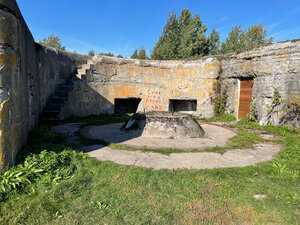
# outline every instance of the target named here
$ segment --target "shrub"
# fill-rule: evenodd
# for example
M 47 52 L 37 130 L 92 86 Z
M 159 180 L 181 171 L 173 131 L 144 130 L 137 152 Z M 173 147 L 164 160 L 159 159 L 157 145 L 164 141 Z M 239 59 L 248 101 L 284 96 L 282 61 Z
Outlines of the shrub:
M 246 121 L 253 122 L 257 122 L 258 120 L 258 115 L 257 110 L 256 103 L 252 102 L 250 107 L 250 111 L 246 118 L 248 120 Z
M 272 106 L 275 107 L 281 103 L 281 96 L 278 90 L 277 90 L 275 87 L 274 92 L 272 103 Z
M 2 200 L 10 195 L 22 190 L 30 190 L 30 187 L 37 183 L 48 184 L 55 184 L 60 182 L 63 180 L 68 179 L 75 173 L 76 167 L 72 162 L 76 157 L 83 157 L 74 151 L 68 150 L 67 149 L 59 153 L 57 153 L 50 151 L 44 150 L 39 154 L 35 154 L 30 156 L 25 159 L 25 162 L 8 170 L 8 171 L 0 173 L 0 200 Z
M 17 160 L 18 165 L 0 173 L 0 200 L 4 200 L 11 195 L 21 191 L 30 192 L 34 185 L 39 184 L 57 184 L 63 180 L 68 179 L 74 174 L 77 168 L 74 162 L 76 159 L 87 158 L 86 154 L 82 153 L 77 153 L 74 151 L 63 145 L 63 138 L 52 132 L 47 126 L 41 126 L 31 132 L 28 143 L 18 155 Z
M 223 116 L 225 113 L 227 106 L 226 107 L 227 101 L 228 96 L 226 92 L 227 88 L 222 88 L 221 85 L 220 81 L 218 81 L 215 87 L 215 95 L 212 99 L 212 100 L 214 104 L 214 108 L 215 116 Z

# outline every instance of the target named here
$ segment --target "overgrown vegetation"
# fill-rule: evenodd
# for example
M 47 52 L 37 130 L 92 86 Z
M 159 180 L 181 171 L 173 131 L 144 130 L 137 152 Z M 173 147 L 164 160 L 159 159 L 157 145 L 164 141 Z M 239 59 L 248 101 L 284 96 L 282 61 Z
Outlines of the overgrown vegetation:
M 30 193 L 36 191 L 37 186 L 43 185 L 47 186 L 60 183 L 62 181 L 71 178 L 74 174 L 77 168 L 76 161 L 87 157 L 85 154 L 77 153 L 66 146 L 64 146 L 61 137 L 53 133 L 46 127 L 43 126 L 31 132 L 29 142 L 23 150 L 18 156 L 17 161 L 18 165 L 4 172 L 0 172 L 0 202 L 19 193 Z
M 227 87 L 223 87 L 222 89 L 221 83 L 219 80 L 218 81 L 215 85 L 213 94 L 215 95 L 211 96 L 211 100 L 214 104 L 214 112 L 216 117 L 220 117 L 224 115 L 227 108 L 227 97 L 228 99 L 227 91 Z
M 288 114 L 293 113 L 297 115 L 300 115 L 300 96 L 294 95 L 287 97 L 287 100 L 282 100 L 282 103 L 286 105 L 287 106 L 285 111 L 287 115 Z
M 236 117 L 234 115 L 228 114 L 226 114 L 222 116 L 215 116 L 211 118 L 201 118 L 202 121 L 207 122 L 229 122 L 236 121 Z
M 66 47 L 61 44 L 61 39 L 57 36 L 53 34 L 52 34 L 47 37 L 48 38 L 43 38 L 43 39 L 39 41 L 39 43 L 47 46 L 50 47 L 62 50 L 66 50 Z
M 269 121 L 276 121 L 277 125 L 280 124 L 292 124 L 296 125 L 298 122 L 300 118 L 300 97 L 296 95 L 291 95 L 285 96 L 285 98 L 282 97 L 279 91 L 275 88 L 274 91 L 271 105 L 267 105 L 268 111 L 268 112 L 266 116 L 267 117 Z
M 131 166 L 123 166 L 108 162 L 101 162 L 65 149 L 63 139 L 54 134 L 46 127 L 40 128 L 31 134 L 30 142 L 25 148 L 29 153 L 32 149 L 35 155 L 29 156 L 22 155 L 20 159 L 25 157 L 30 164 L 36 162 L 42 166 L 36 167 L 49 170 L 48 175 L 43 174 L 42 182 L 35 181 L 11 192 L 0 203 L 0 224 L 153 224 L 248 224 L 298 224 L 300 212 L 300 181 L 299 177 L 300 165 L 300 129 L 290 129 L 286 127 L 260 126 L 255 122 L 242 120 L 233 126 L 246 132 L 241 134 L 248 140 L 251 132 L 252 140 L 257 141 L 257 132 L 268 132 L 279 136 L 283 139 L 275 141 L 284 147 L 274 160 L 257 165 L 240 168 L 236 168 L 201 170 L 155 170 Z M 56 171 L 61 167 L 58 177 L 65 177 L 54 182 Z M 258 200 L 253 197 L 258 194 L 266 197 Z M 233 141 L 232 145 L 239 145 L 241 139 Z M 36 171 L 33 176 L 40 176 L 42 172 Z M 19 165 L 24 165 L 25 161 L 20 160 Z
M 255 102 L 252 102 L 250 106 L 250 111 L 246 118 L 248 122 L 257 122 L 258 120 L 258 114 L 256 104 Z
M 275 107 L 279 105 L 281 100 L 281 96 L 278 90 L 275 88 L 274 91 L 272 103 L 272 107 Z

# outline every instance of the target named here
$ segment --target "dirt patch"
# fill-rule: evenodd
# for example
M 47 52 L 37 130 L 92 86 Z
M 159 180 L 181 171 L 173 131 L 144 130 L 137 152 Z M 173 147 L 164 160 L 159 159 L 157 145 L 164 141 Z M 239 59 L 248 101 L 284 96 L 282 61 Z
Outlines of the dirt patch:
M 255 216 L 253 208 L 250 206 L 235 206 L 229 203 L 224 202 L 226 203 L 220 204 L 214 202 L 212 204 L 208 201 L 204 202 L 200 201 L 194 201 L 186 204 L 182 213 L 181 223 L 184 224 L 226 224 L 254 224 L 257 220 Z
M 201 188 L 201 191 L 203 195 L 210 195 L 208 194 L 213 193 L 218 189 L 219 183 L 216 183 L 215 181 L 208 179 L 207 179 L 203 182 L 205 183 L 205 187 Z

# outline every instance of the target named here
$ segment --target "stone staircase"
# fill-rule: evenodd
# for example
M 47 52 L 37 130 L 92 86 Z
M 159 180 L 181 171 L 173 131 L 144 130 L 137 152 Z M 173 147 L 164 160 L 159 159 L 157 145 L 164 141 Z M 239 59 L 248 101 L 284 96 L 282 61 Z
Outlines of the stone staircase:
M 89 60 L 88 60 L 86 64 L 82 65 L 81 67 L 77 69 L 77 73 L 76 76 L 80 79 L 84 81 L 85 81 L 90 78 L 89 75 L 91 75 L 91 72 L 94 68 L 94 63 L 93 59 Z
M 55 121 L 60 119 L 59 117 L 61 110 L 69 96 L 69 94 L 73 89 L 74 85 L 78 79 L 81 80 L 85 81 L 90 78 L 90 74 L 92 78 L 92 71 L 94 67 L 94 62 L 91 58 L 91 60 L 88 60 L 86 64 L 82 65 L 77 68 L 77 73 L 74 77 L 64 81 L 63 83 L 59 84 L 55 90 L 54 94 L 51 96 L 47 103 L 47 104 L 42 113 L 42 118 L 46 120 Z
M 68 80 L 67 80 L 63 83 L 57 86 L 57 87 L 54 93 L 50 98 L 47 104 L 42 113 L 43 120 L 44 119 L 54 121 L 59 119 L 59 115 L 62 107 L 67 99 L 70 92 L 73 88 L 73 83 L 75 82 L 71 79 L 70 79 Z

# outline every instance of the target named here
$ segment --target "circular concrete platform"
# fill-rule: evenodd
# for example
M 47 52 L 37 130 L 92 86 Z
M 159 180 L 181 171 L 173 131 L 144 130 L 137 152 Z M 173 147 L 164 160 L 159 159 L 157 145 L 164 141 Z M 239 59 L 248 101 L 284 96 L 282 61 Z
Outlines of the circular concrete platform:
M 136 151 L 115 150 L 105 146 L 99 145 L 85 146 L 80 149 L 85 152 L 90 156 L 102 161 L 110 161 L 122 165 L 129 165 L 157 169 L 205 169 L 218 168 L 241 167 L 248 166 L 271 160 L 280 150 L 280 145 L 270 142 L 264 143 L 256 144 L 253 149 L 236 149 L 227 151 L 223 154 L 208 152 L 201 152 L 193 153 L 189 152 L 183 153 L 175 153 L 167 155 L 157 153 Z M 91 138 L 100 139 L 112 143 L 118 143 L 139 148 L 146 146 L 150 148 L 173 148 L 189 150 L 192 149 L 202 149 L 208 147 L 225 146 L 230 138 L 237 134 L 231 129 L 209 124 L 200 124 L 206 132 L 206 136 L 202 138 L 180 139 L 166 139 L 139 137 L 133 136 L 120 131 L 120 127 L 124 124 L 120 123 L 100 126 L 92 126 L 81 129 L 80 133 Z M 81 124 L 72 123 L 55 126 L 51 129 L 60 134 L 73 138 L 75 137 L 75 132 L 80 129 Z
M 175 148 L 184 150 L 201 149 L 218 146 L 223 147 L 227 145 L 229 139 L 236 135 L 234 131 L 230 129 L 208 124 L 201 125 L 206 133 L 204 137 L 198 138 L 191 138 L 175 139 L 165 138 L 145 137 L 129 133 L 124 132 L 120 129 L 124 123 L 119 123 L 117 124 L 113 124 L 98 126 L 92 126 L 86 127 L 81 130 L 81 134 L 90 138 L 95 139 L 102 140 L 109 143 L 117 143 L 136 148 L 142 147 L 155 148 Z
M 197 121 L 193 117 L 192 115 L 188 114 L 177 113 L 167 112 L 154 111 L 154 112 L 141 113 L 137 113 L 132 116 L 121 128 L 123 132 L 137 136 L 156 138 L 170 138 L 175 139 L 196 138 L 204 136 L 205 132 Z

